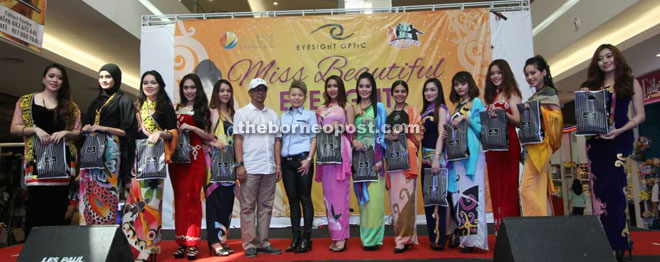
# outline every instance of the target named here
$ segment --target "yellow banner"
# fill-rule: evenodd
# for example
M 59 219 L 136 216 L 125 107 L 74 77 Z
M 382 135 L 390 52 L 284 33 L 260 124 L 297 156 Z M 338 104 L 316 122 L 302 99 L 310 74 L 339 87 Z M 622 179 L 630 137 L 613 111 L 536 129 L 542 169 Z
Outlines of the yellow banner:
M 468 9 L 361 15 L 295 16 L 288 17 L 191 20 L 177 21 L 175 33 L 175 79 L 177 83 L 187 73 L 198 72 L 230 80 L 234 88 L 234 97 L 239 108 L 250 102 L 247 90 L 250 80 L 256 77 L 264 78 L 269 84 L 266 106 L 280 113 L 289 106 L 287 97 L 289 84 L 294 80 L 304 80 L 309 90 L 305 107 L 316 111 L 323 102 L 324 79 L 332 75 L 338 75 L 344 80 L 350 102 L 356 99 L 356 79 L 359 74 L 366 71 L 371 72 L 376 78 L 380 101 L 390 108 L 395 104 L 390 94 L 391 83 L 402 78 L 408 83 L 411 90 L 407 102 L 421 110 L 422 100 L 422 85 L 428 78 L 435 77 L 442 82 L 447 103 L 451 85 L 450 80 L 457 71 L 467 71 L 473 74 L 478 84 L 484 83 L 487 67 L 492 58 L 488 9 Z M 314 197 L 317 214 L 324 212 L 320 186 L 315 185 Z M 174 87 L 174 99 L 178 102 L 178 87 Z M 205 85 L 205 90 L 209 96 L 212 86 Z M 355 212 L 357 207 L 352 199 Z

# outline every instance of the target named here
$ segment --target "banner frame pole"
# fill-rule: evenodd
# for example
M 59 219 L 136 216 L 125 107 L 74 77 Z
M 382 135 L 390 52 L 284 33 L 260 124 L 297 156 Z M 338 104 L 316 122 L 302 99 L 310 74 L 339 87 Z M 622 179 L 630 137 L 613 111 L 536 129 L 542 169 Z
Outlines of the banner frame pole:
M 239 17 L 277 17 L 277 15 L 299 15 L 303 16 L 310 15 L 329 15 L 352 14 L 364 14 L 367 10 L 376 13 L 393 13 L 430 10 L 434 11 L 442 9 L 458 9 L 487 7 L 492 11 L 498 12 L 507 11 L 528 11 L 531 7 L 530 0 L 505 0 L 501 1 L 490 1 L 424 5 L 420 5 L 398 6 L 386 8 L 359 8 L 345 9 L 341 8 L 331 9 L 312 9 L 271 11 L 249 12 L 234 12 L 212 13 L 184 14 L 150 15 L 143 15 L 141 20 L 141 26 L 159 26 L 173 24 L 178 20 L 187 19 L 215 19 L 228 18 L 233 19 Z

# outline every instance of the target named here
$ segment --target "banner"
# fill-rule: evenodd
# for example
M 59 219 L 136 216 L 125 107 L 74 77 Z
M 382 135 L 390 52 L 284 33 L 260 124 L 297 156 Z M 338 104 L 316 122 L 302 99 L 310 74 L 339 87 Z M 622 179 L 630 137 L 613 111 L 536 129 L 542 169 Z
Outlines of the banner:
M 655 71 L 651 72 L 637 78 L 641 86 L 641 88 L 644 94 L 644 104 L 648 104 L 653 103 L 660 101 L 660 69 Z
M 44 25 L 47 0 L 38 0 L 34 1 L 24 0 L 0 0 L 0 36 L 27 47 L 41 52 L 43 39 Z
M 309 90 L 305 107 L 315 112 L 323 103 L 324 80 L 332 75 L 339 75 L 344 81 L 349 101 L 354 102 L 356 98 L 356 79 L 361 72 L 370 72 L 376 77 L 379 99 L 388 108 L 393 107 L 394 101 L 390 94 L 391 84 L 400 78 L 409 84 L 409 95 L 407 102 L 421 110 L 422 100 L 422 86 L 428 78 L 435 77 L 441 81 L 446 102 L 453 108 L 449 102 L 450 82 L 455 72 L 466 71 L 472 73 L 478 86 L 484 84 L 488 64 L 492 60 L 489 9 L 466 9 L 361 15 L 309 16 L 195 20 L 177 20 L 174 44 L 174 78 L 177 83 L 186 74 L 200 71 L 212 76 L 227 79 L 232 83 L 237 107 L 245 106 L 250 101 L 247 90 L 250 80 L 256 77 L 264 78 L 269 84 L 266 106 L 281 114 L 290 105 L 287 94 L 290 83 L 294 80 L 304 80 Z M 325 214 L 320 184 L 315 183 L 313 197 L 317 215 Z M 204 88 L 209 98 L 213 83 L 205 83 Z M 174 100 L 179 101 L 178 87 L 174 86 Z M 357 211 L 357 206 L 352 198 L 352 207 Z M 279 191 L 275 206 L 281 200 Z M 278 213 L 275 207 L 274 215 L 287 215 Z

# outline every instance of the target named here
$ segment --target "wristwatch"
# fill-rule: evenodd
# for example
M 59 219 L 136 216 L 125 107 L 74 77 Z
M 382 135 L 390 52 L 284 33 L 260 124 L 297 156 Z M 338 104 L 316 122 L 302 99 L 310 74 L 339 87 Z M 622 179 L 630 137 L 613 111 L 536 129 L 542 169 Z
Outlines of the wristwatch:
M 238 161 L 234 163 L 235 167 L 238 167 L 236 168 L 243 166 L 244 164 L 244 162 L 242 161 Z
M 309 157 L 304 160 L 310 161 L 313 159 L 310 157 Z

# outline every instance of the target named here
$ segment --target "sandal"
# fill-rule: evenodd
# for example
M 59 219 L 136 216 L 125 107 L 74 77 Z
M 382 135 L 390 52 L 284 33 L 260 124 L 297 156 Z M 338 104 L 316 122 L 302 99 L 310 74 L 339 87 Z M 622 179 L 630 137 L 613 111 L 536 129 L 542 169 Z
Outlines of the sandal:
M 183 258 L 185 255 L 186 246 L 182 245 L 179 245 L 178 249 L 174 252 L 173 251 L 173 256 L 176 258 Z
M 233 254 L 234 252 L 234 250 L 230 248 L 228 244 L 224 244 L 222 245 L 224 250 L 228 252 L 229 254 Z
M 331 251 L 336 248 L 336 245 L 337 241 L 333 241 L 331 245 L 329 246 L 329 250 Z
M 228 250 L 221 246 L 214 249 L 211 249 L 211 256 L 228 256 L 230 254 Z
M 199 251 L 197 247 L 195 246 L 191 246 L 187 248 L 186 256 L 188 260 L 195 260 L 197 257 Z
M 343 241 L 345 242 L 344 243 L 340 248 L 336 243 L 333 249 L 331 249 L 331 251 L 336 252 L 342 252 L 346 250 L 348 239 L 347 239 Z

